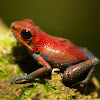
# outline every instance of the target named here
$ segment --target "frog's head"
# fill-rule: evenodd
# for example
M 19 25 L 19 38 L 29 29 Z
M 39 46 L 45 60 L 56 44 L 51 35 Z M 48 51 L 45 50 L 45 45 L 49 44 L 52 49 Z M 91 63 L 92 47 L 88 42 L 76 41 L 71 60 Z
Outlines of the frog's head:
M 32 47 L 33 49 L 33 38 L 35 37 L 36 33 L 36 29 L 34 24 L 30 19 L 26 19 L 21 21 L 16 21 L 11 24 L 11 29 L 13 33 L 17 39 L 19 41 L 24 45 L 28 47 L 29 50 L 33 51 Z

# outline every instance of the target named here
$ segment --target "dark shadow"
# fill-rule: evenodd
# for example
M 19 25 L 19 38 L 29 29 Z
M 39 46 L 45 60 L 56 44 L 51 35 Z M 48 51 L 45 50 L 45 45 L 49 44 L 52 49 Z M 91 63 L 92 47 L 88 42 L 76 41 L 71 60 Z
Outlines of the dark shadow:
M 19 45 L 12 48 L 12 54 L 14 58 L 16 63 L 18 63 L 19 66 L 23 72 L 28 74 L 42 67 L 42 65 L 39 65 L 38 62 L 35 61 L 29 53 L 27 49 L 21 45 L 19 43 Z M 40 76 L 39 76 L 41 80 L 42 76 L 44 78 L 50 78 L 49 75 L 50 77 L 50 73 L 46 74 L 48 75 L 44 75 L 44 74 Z
M 24 47 L 20 45 L 13 47 L 12 50 L 13 57 L 15 58 L 15 62 L 18 63 L 20 68 L 21 68 L 23 72 L 28 73 L 29 73 L 41 67 L 39 64 L 38 66 L 38 64 L 32 57 L 29 53 L 27 49 Z
M 90 94 L 95 91 L 96 91 L 96 88 L 94 84 L 92 84 L 94 83 L 90 81 L 88 84 L 83 87 L 79 87 L 81 86 L 79 85 L 73 87 L 75 88 L 79 91 L 80 91 L 81 94 L 89 95 Z
M 83 87 L 78 84 L 73 86 L 73 83 L 68 82 L 64 82 L 63 80 L 63 84 L 68 87 L 76 89 L 79 91 L 80 91 L 81 94 L 89 95 L 90 94 L 95 91 L 96 91 L 96 88 L 92 81 L 91 81 L 87 84 L 83 86 Z

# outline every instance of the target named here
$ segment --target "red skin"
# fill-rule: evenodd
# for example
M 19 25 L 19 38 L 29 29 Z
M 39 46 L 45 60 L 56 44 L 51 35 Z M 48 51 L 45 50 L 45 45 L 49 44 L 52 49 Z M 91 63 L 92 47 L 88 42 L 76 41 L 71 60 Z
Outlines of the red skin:
M 17 21 L 12 23 L 11 26 L 12 31 L 19 41 L 28 48 L 31 52 L 33 57 L 36 61 L 42 65 L 43 65 L 43 68 L 41 68 L 33 72 L 28 75 L 21 76 L 14 79 L 10 82 L 13 83 L 17 81 L 17 80 L 28 79 L 26 80 L 31 79 L 38 76 L 39 75 L 48 71 L 52 71 L 52 67 L 56 67 L 60 68 L 64 66 L 66 67 L 66 69 L 63 74 L 63 80 L 65 81 L 69 81 L 75 84 L 82 84 L 82 85 L 86 84 L 88 80 L 89 80 L 93 73 L 95 68 L 90 66 L 94 66 L 98 63 L 98 59 L 93 56 L 90 52 L 85 49 L 80 50 L 80 49 L 71 42 L 70 41 L 70 40 L 58 37 L 55 37 L 47 34 L 40 29 L 36 26 L 35 25 L 31 20 L 27 19 L 26 19 L 22 21 Z M 74 76 L 78 77 L 88 71 L 89 71 L 89 75 L 87 74 L 86 80 L 83 84 L 84 79 L 80 82 L 75 83 L 75 78 Z M 20 33 L 22 34 L 21 30 L 26 30 L 30 32 L 31 34 L 28 39 L 24 39 L 24 36 L 21 36 Z M 92 59 L 89 57 L 88 56 L 89 55 L 92 56 Z M 29 46 L 29 41 L 32 44 L 30 45 Z M 87 54 L 84 53 L 88 53 L 88 55 Z M 26 32 L 25 34 L 27 34 Z

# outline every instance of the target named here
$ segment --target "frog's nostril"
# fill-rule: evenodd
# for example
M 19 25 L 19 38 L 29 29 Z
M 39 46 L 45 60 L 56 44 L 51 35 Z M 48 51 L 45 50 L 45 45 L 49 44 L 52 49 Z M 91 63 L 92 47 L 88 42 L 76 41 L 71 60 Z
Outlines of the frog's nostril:
M 11 26 L 13 27 L 11 28 L 15 30 L 16 29 L 15 26 Z

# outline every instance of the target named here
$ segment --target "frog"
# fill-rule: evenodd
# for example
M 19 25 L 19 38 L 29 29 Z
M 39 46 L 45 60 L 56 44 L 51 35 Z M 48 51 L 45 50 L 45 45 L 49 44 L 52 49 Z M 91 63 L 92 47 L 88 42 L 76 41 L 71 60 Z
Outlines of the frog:
M 11 26 L 11 30 L 14 35 L 19 42 L 28 49 L 29 52 L 33 59 L 37 61 L 38 64 L 42 66 L 42 67 L 28 74 L 26 73 L 23 75 L 15 78 L 10 81 L 12 84 L 15 83 L 20 82 L 23 80 L 29 81 L 45 73 L 51 73 L 55 67 L 60 69 L 60 73 L 63 81 L 67 83 L 67 82 L 72 84 L 75 85 L 79 84 L 78 85 L 82 86 L 87 85 L 93 75 L 94 72 L 96 67 L 100 62 L 99 58 L 95 57 L 87 48 L 82 47 L 78 47 L 68 39 L 54 36 L 52 36 L 43 31 L 37 26 L 34 23 L 31 19 L 23 19 L 25 20 L 12 22 Z

